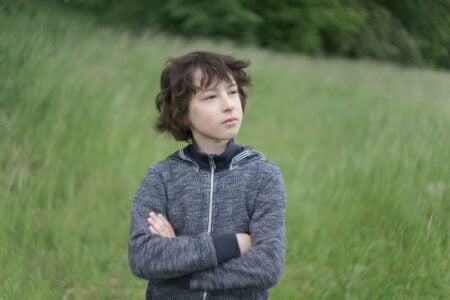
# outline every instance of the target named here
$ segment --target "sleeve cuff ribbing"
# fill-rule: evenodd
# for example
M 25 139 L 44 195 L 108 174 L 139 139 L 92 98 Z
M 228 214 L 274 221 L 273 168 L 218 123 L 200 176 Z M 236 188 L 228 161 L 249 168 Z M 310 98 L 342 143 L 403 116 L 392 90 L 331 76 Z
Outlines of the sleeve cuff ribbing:
M 236 235 L 233 233 L 226 233 L 222 234 L 211 234 L 213 244 L 216 252 L 217 262 L 218 264 L 240 256 L 240 251 Z

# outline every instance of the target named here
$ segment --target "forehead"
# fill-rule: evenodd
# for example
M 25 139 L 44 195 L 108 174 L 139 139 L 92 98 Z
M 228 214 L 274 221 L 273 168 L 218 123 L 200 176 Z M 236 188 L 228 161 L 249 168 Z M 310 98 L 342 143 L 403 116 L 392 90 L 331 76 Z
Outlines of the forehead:
M 224 76 L 220 74 L 209 74 L 205 72 L 204 72 L 200 69 L 198 68 L 193 72 L 192 77 L 192 82 L 197 89 L 202 89 L 213 88 L 223 81 L 225 81 L 228 83 L 232 84 L 236 84 L 235 80 L 232 74 L 228 73 Z

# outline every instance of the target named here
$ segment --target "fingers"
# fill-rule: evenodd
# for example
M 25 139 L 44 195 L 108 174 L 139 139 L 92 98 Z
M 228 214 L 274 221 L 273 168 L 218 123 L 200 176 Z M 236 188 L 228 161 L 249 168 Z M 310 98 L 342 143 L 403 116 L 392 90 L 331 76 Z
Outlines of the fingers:
M 162 236 L 162 237 L 171 238 L 175 237 L 175 233 L 172 226 L 162 214 L 157 214 L 153 212 L 149 212 L 149 217 L 147 220 L 149 224 L 149 230 L 152 234 L 156 234 Z

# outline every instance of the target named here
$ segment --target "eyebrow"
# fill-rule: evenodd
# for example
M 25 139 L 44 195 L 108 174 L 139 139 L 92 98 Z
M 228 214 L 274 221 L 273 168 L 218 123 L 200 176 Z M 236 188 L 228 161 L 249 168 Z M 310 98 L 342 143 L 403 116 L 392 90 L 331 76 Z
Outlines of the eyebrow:
M 210 91 L 214 91 L 217 87 L 217 84 L 216 87 L 212 88 L 209 88 L 201 89 L 201 91 L 206 92 Z M 227 88 L 231 88 L 236 86 L 238 85 L 234 82 L 233 82 L 229 84 L 228 84 Z

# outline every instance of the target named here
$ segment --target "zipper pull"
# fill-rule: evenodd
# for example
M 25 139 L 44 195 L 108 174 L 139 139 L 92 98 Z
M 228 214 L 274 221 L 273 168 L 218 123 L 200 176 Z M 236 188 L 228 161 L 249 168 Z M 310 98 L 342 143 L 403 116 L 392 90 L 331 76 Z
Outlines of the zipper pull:
M 211 168 L 215 169 L 216 167 L 214 160 L 213 155 L 208 155 L 208 159 L 210 167 Z

